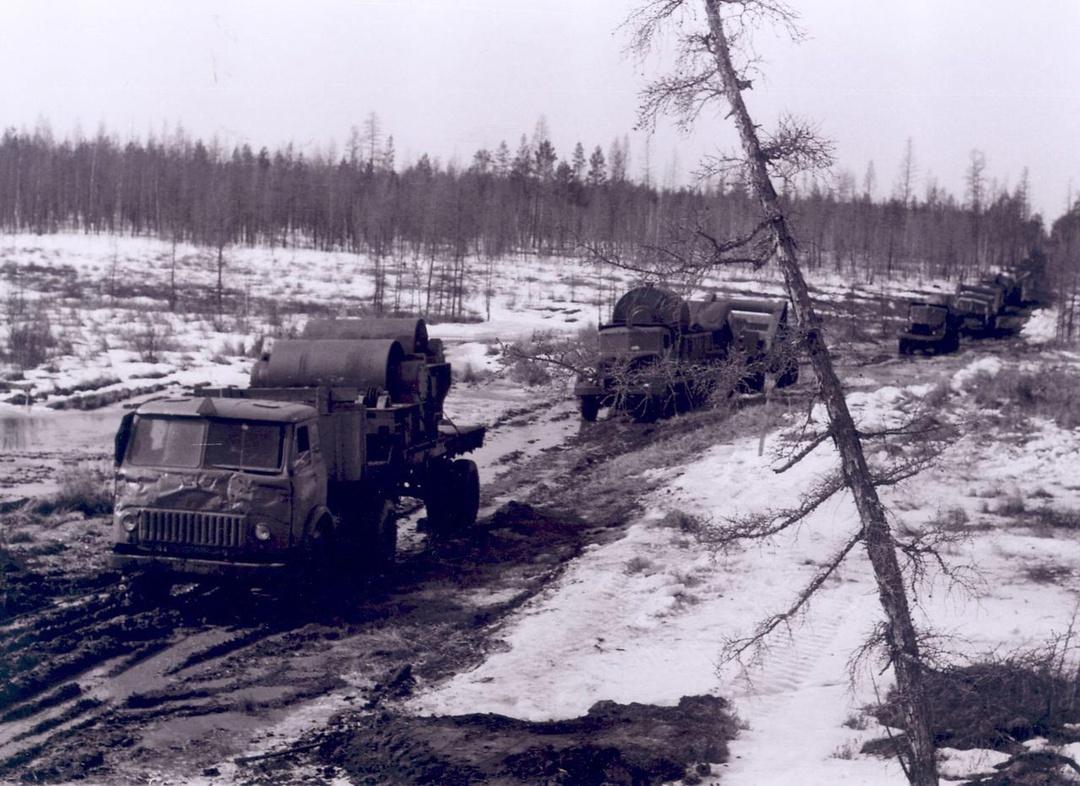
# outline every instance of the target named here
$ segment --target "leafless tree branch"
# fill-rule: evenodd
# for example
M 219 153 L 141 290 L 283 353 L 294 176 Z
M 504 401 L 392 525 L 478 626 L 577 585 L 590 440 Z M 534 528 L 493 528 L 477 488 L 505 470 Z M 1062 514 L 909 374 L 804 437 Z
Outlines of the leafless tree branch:
M 712 548 L 723 549 L 745 540 L 763 540 L 774 536 L 798 524 L 845 487 L 845 482 L 838 470 L 818 479 L 816 485 L 807 493 L 801 495 L 799 504 L 793 508 L 760 511 L 735 518 L 723 518 L 702 533 L 702 540 Z
M 727 641 L 723 649 L 722 660 L 727 662 L 736 661 L 742 662 L 743 655 L 749 651 L 759 649 L 763 643 L 777 628 L 788 625 L 807 608 L 814 596 L 835 573 L 850 553 L 862 539 L 863 535 L 861 530 L 852 537 L 827 561 L 818 570 L 812 578 L 802 589 L 791 604 L 783 611 L 772 615 L 758 624 L 750 636 Z

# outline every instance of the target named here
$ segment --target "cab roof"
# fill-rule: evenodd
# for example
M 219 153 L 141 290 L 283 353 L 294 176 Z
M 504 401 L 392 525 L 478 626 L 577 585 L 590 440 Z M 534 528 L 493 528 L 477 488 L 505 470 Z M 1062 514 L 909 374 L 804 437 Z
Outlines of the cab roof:
M 136 410 L 139 415 L 151 415 L 181 417 L 200 417 L 268 421 L 282 423 L 293 423 L 311 419 L 316 413 L 313 407 L 303 404 L 262 399 L 251 399 L 185 396 L 181 397 L 158 399 L 145 403 Z

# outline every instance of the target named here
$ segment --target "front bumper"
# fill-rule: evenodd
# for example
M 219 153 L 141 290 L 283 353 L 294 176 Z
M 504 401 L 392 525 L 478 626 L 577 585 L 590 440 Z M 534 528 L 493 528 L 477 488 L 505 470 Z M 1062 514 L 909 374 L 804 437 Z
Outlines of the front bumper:
M 122 551 L 113 551 L 107 558 L 108 567 L 124 572 L 155 572 L 180 578 L 201 579 L 212 578 L 224 581 L 243 581 L 272 580 L 286 576 L 294 566 L 289 561 L 255 562 L 190 558 Z

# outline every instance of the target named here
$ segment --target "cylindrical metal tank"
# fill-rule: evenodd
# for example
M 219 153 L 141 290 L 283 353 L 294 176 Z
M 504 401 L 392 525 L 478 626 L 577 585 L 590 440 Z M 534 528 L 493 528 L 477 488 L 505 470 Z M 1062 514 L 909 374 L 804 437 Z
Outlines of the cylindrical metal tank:
M 381 318 L 377 319 L 317 319 L 309 320 L 302 334 L 303 339 L 397 339 L 407 354 L 426 354 L 428 350 L 428 336 L 424 320 L 419 318 Z
M 617 302 L 613 311 L 612 322 L 616 324 L 637 325 L 664 325 L 674 327 L 681 331 L 685 331 L 689 323 L 689 307 L 681 297 L 671 292 L 650 286 L 634 288 L 622 296 Z
M 732 306 L 730 301 L 714 299 L 706 301 L 690 301 L 690 326 L 691 330 L 714 331 L 723 329 L 727 322 Z
M 387 391 L 393 400 L 397 400 L 401 393 L 400 368 L 405 355 L 400 343 L 393 339 L 294 339 L 276 341 L 269 356 L 252 368 L 251 387 L 354 387 L 364 390 L 375 388 Z

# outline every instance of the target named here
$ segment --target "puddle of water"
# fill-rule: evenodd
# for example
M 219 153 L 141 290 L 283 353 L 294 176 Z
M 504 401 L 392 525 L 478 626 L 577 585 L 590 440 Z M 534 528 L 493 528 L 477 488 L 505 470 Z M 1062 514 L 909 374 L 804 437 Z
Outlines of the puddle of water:
M 0 410 L 0 449 L 7 451 L 67 451 L 85 449 L 95 452 L 111 450 L 113 436 L 120 421 L 121 413 L 111 410 L 87 412 L 79 411 L 44 411 L 27 408 Z
M 0 500 L 5 502 L 45 496 L 56 491 L 65 475 L 71 468 L 88 461 L 111 460 L 115 433 L 122 416 L 122 410 L 115 408 L 87 412 L 79 411 L 55 411 L 38 408 L 0 407 Z

